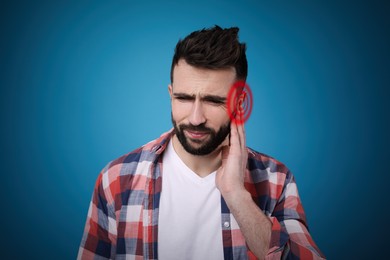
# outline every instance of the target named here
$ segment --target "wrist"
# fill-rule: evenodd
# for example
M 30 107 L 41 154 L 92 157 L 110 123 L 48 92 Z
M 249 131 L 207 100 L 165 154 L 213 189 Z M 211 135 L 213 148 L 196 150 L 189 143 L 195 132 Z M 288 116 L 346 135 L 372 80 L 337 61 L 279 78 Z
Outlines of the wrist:
M 243 206 L 248 204 L 246 203 L 253 203 L 251 195 L 243 186 L 241 189 L 232 190 L 228 191 L 222 192 L 221 193 L 228 206 L 231 210 L 238 207 Z

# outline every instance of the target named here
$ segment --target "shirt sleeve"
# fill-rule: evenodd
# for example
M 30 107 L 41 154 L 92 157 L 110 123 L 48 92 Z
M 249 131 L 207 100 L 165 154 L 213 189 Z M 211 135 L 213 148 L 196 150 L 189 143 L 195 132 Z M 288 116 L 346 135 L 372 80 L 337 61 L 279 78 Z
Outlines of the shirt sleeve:
M 269 251 L 265 259 L 325 259 L 325 257 L 316 245 L 309 232 L 307 227 L 305 215 L 294 178 L 292 174 L 288 171 L 283 192 L 270 218 L 272 222 L 272 231 Z
M 100 174 L 96 182 L 89 208 L 83 236 L 79 250 L 77 259 L 111 259 L 115 258 L 115 246 L 117 234 L 116 227 L 115 212 L 112 203 L 109 203 L 110 198 L 112 198 L 108 188 L 105 189 L 104 179 L 103 174 Z

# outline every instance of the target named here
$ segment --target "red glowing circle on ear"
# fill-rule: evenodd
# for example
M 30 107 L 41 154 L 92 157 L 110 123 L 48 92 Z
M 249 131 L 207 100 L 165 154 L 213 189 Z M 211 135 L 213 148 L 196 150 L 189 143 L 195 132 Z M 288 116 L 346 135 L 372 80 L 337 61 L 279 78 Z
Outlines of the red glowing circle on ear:
M 242 81 L 236 81 L 230 89 L 228 93 L 227 100 L 227 112 L 232 122 L 238 125 L 243 124 L 248 120 L 252 111 L 253 105 L 253 99 L 252 92 L 249 86 L 246 82 Z

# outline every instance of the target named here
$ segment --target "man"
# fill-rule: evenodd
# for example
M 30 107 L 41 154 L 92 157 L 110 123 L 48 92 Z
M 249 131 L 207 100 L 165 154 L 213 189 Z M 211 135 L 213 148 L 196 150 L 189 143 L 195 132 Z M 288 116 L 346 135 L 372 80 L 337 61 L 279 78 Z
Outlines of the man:
M 272 158 L 246 147 L 244 126 L 231 120 L 227 112 L 227 97 L 230 87 L 238 80 L 246 80 L 247 74 L 246 45 L 238 42 L 238 28 L 223 29 L 217 26 L 193 32 L 177 44 L 171 67 L 171 83 L 168 88 L 171 101 L 173 130 L 140 148 L 109 163 L 98 177 L 89 210 L 85 229 L 78 255 L 79 259 L 262 259 L 324 259 L 307 230 L 304 212 L 298 194 L 293 175 L 284 165 Z

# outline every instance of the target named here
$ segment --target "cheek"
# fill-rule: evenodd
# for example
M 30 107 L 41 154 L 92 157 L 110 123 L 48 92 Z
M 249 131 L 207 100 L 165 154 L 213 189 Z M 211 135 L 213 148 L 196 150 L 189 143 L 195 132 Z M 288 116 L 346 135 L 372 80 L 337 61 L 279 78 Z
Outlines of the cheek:
M 213 107 L 208 110 L 208 121 L 214 125 L 216 127 L 223 125 L 226 125 L 229 121 L 230 120 L 228 115 L 226 109 L 222 107 Z
M 173 117 L 176 122 L 179 122 L 183 120 L 187 117 L 188 117 L 192 108 L 189 103 L 175 102 L 174 100 L 171 104 L 171 108 Z

